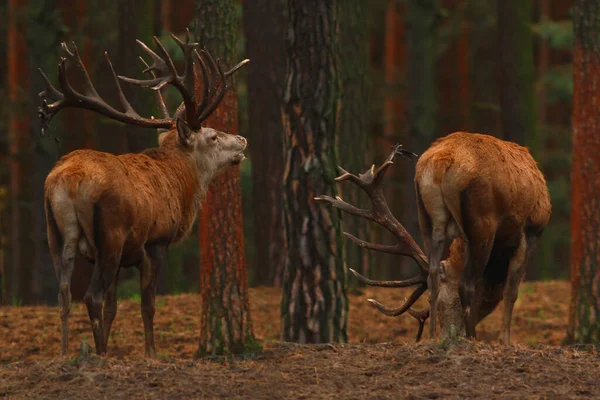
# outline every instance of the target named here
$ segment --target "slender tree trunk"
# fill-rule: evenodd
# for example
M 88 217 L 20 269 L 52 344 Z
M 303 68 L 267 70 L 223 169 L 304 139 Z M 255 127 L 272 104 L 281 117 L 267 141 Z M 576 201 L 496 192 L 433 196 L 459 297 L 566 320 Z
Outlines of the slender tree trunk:
M 406 62 L 407 134 L 406 148 L 420 154 L 439 136 L 437 108 L 438 103 L 436 81 L 436 49 L 435 45 L 436 23 L 436 17 L 440 2 L 436 0 L 423 0 L 406 2 L 406 45 L 407 49 Z M 420 232 L 418 226 L 416 196 L 414 186 L 414 165 L 407 161 L 399 160 L 397 168 L 402 168 L 404 174 L 402 192 L 411 194 L 405 198 L 402 210 L 402 222 L 409 232 L 416 234 Z M 403 266 L 411 265 L 414 272 L 417 268 L 408 259 Z
M 0 133 L 0 168 L 0 304 L 4 303 L 4 296 L 6 276 L 8 271 L 7 262 L 7 240 L 9 224 L 8 223 L 9 216 L 7 204 L 8 202 L 8 192 L 10 184 L 9 176 L 10 164 L 8 156 L 9 152 L 8 150 L 9 138 L 7 134 L 7 126 L 8 118 L 7 111 L 9 102 L 6 95 L 0 98 Z M 0 40 L 0 55 L 3 65 L 6 65 L 8 61 L 7 40 Z M 0 93 L 8 93 L 7 89 L 8 85 L 7 74 L 0 74 Z M 8 37 L 8 23 L 0 24 L 0 37 Z M 0 15 L 8 15 L 8 2 L 0 2 Z
M 283 128 L 281 120 L 281 109 L 285 72 L 285 28 L 283 16 L 285 11 L 285 0 L 254 0 L 244 2 L 244 27 L 247 55 L 251 62 L 248 66 L 248 90 L 249 138 L 252 168 L 253 237 L 256 254 L 254 263 L 256 279 L 258 284 L 280 286 L 285 258 L 285 245 L 283 231 L 282 211 L 283 139 Z
M 10 166 L 10 207 L 9 256 L 10 270 L 7 274 L 3 293 L 5 303 L 23 303 L 31 300 L 32 273 L 34 262 L 35 241 L 32 234 L 33 218 L 31 183 L 31 162 L 34 146 L 32 141 L 27 99 L 29 90 L 28 57 L 26 39 L 27 32 L 26 15 L 27 2 L 23 0 L 9 0 L 8 7 L 8 42 L 7 46 L 8 64 L 8 96 L 10 104 L 8 130 Z
M 574 11 L 574 43 L 573 60 L 574 82 L 573 125 L 573 160 L 571 178 L 571 239 L 571 269 L 572 291 L 568 335 L 573 342 L 598 343 L 600 339 L 600 285 L 600 208 L 598 202 L 600 190 L 600 143 L 599 139 L 600 125 L 600 117 L 598 113 L 600 77 L 600 4 L 594 0 L 576 0 Z
M 341 86 L 341 107 L 339 128 L 345 139 L 339 142 L 340 162 L 345 169 L 355 172 L 362 171 L 367 167 L 366 158 L 370 159 L 370 139 L 368 125 L 368 118 L 370 114 L 369 89 L 370 78 L 368 44 L 368 19 L 364 17 L 368 11 L 368 0 L 345 0 L 339 2 L 340 48 L 339 70 Z M 348 243 L 345 247 L 346 262 L 348 266 L 368 276 L 370 267 L 370 252 L 362 247 Z M 359 237 L 367 239 L 371 233 L 370 224 L 362 218 L 345 218 L 343 222 L 345 232 L 350 232 Z M 366 197 L 360 189 L 353 184 L 340 188 L 343 197 L 352 204 L 367 206 Z
M 469 70 L 470 64 L 468 47 L 469 37 L 469 27 L 464 14 L 466 3 L 462 0 L 443 0 L 442 4 L 451 16 L 445 20 L 445 24 L 451 35 L 443 40 L 448 43 L 437 63 L 439 102 L 438 118 L 441 135 L 445 135 L 452 132 L 469 130 L 469 112 L 470 90 Z
M 534 156 L 538 155 L 539 139 L 536 134 L 536 122 L 535 93 L 534 89 L 535 75 L 533 56 L 533 37 L 531 29 L 532 17 L 532 0 L 503 0 L 497 2 L 498 7 L 499 55 L 500 77 L 499 81 L 503 138 L 530 147 Z
M 201 264 L 200 269 L 200 289 L 202 305 L 199 350 L 199 355 L 238 353 L 256 344 L 253 333 L 248 297 L 247 276 L 242 225 L 240 177 L 239 166 L 229 168 L 212 183 L 200 212 L 199 231 Z M 233 66 L 237 61 L 236 43 L 237 23 L 234 0 L 196 0 L 196 40 L 220 60 L 224 68 Z M 229 81 L 229 89 L 221 103 L 211 118 L 207 121 L 207 125 L 225 132 L 234 134 L 238 132 L 237 99 L 235 76 Z
M 472 84 L 470 115 L 472 126 L 472 131 L 502 137 L 500 125 L 500 109 L 498 97 L 497 60 L 498 47 L 497 42 L 497 9 L 496 0 L 488 0 L 486 1 L 470 1 L 467 15 L 471 26 L 470 45 L 470 80 Z
M 44 86 L 43 82 L 37 69 L 41 68 L 46 71 L 54 70 L 58 62 L 58 51 L 62 33 L 62 22 L 58 17 L 56 0 L 30 0 L 28 7 L 28 49 L 30 54 L 29 73 L 28 115 L 31 131 L 28 139 L 35 145 L 32 162 L 33 166 L 30 185 L 32 189 L 33 199 L 32 203 L 33 227 L 32 238 L 35 244 L 32 250 L 35 257 L 35 263 L 29 266 L 23 264 L 22 268 L 32 268 L 32 285 L 33 295 L 31 301 L 52 304 L 57 303 L 57 284 L 53 265 L 48 246 L 44 205 L 44 186 L 45 180 L 53 165 L 57 155 L 56 142 L 52 137 L 40 137 L 41 129 L 37 115 L 37 108 L 39 104 L 37 95 Z M 54 124 L 53 131 L 59 127 Z M 44 40 L 39 39 L 43 36 Z M 32 230 L 31 226 L 27 229 Z
M 341 236 L 341 220 L 339 211 L 321 205 L 312 200 L 319 195 L 337 196 L 337 188 L 334 179 L 338 172 L 337 146 L 341 100 L 337 60 L 338 50 L 337 2 L 329 0 L 289 0 L 287 46 L 288 66 L 282 114 L 284 127 L 284 224 L 286 230 L 287 256 L 284 272 L 281 312 L 281 340 L 305 343 L 347 342 L 347 316 L 348 304 L 346 290 L 347 273 L 344 267 L 344 248 Z
M 152 47 L 152 38 L 154 14 L 153 0 L 118 0 L 118 44 L 116 64 L 115 68 L 123 76 L 140 76 L 144 67 L 138 57 L 140 49 L 135 39 L 138 39 Z M 123 138 L 127 143 L 125 148 L 127 152 L 139 152 L 147 148 L 157 146 L 157 132 L 145 128 L 130 126 L 119 127 L 123 134 Z M 150 111 L 158 109 L 152 104 L 153 98 L 132 85 L 124 84 L 123 91 L 133 107 L 142 115 L 151 115 Z

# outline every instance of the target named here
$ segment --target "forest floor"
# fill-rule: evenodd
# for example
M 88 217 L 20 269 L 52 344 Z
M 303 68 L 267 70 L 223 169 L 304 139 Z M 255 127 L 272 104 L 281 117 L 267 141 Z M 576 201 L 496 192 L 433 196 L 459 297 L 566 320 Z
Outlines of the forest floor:
M 60 340 L 58 310 L 53 307 L 0 307 L 0 398 L 110 398 L 262 398 L 266 399 L 313 398 L 549 398 L 600 398 L 600 352 L 592 347 L 560 346 L 566 332 L 570 291 L 569 282 L 523 283 L 513 316 L 512 346 L 502 346 L 496 342 L 501 316 L 501 306 L 478 326 L 479 341 L 440 342 L 425 340 L 418 344 L 413 343 L 418 323 L 409 316 L 390 318 L 380 314 L 365 300 L 372 297 L 389 306 L 399 305 L 407 293 L 397 289 L 367 288 L 351 294 L 348 329 L 350 344 L 307 346 L 278 342 L 280 290 L 268 288 L 251 289 L 251 305 L 255 334 L 265 350 L 237 358 L 194 359 L 197 346 L 199 298 L 193 294 L 158 297 L 155 330 L 158 360 L 143 359 L 143 327 L 138 300 L 120 300 L 106 358 L 92 355 L 86 360 L 76 358 L 81 342 L 93 343 L 85 306 L 74 303 L 71 314 L 69 360 L 60 358 Z

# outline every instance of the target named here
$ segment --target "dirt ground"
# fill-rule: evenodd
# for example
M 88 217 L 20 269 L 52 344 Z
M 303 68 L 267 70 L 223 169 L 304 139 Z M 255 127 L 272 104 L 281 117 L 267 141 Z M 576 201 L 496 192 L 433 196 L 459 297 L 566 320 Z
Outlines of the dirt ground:
M 496 343 L 501 315 L 501 306 L 478 327 L 479 342 L 462 341 L 454 344 L 426 341 L 415 345 L 416 322 L 408 316 L 392 318 L 379 314 L 365 299 L 373 298 L 393 307 L 404 299 L 406 292 L 397 289 L 367 288 L 350 296 L 349 345 L 302 346 L 278 342 L 280 290 L 267 288 L 251 289 L 251 305 L 255 333 L 265 351 L 237 359 L 198 360 L 193 357 L 197 346 L 199 300 L 194 294 L 158 297 L 155 330 L 158 360 L 143 359 L 143 330 L 139 302 L 135 300 L 120 301 L 106 358 L 93 356 L 84 361 L 75 359 L 81 342 L 93 343 L 85 306 L 74 303 L 70 325 L 70 360 L 61 359 L 58 310 L 52 307 L 0 307 L 0 397 L 17 398 L 258 398 L 479 398 L 600 398 L 600 353 L 593 347 L 560 346 L 566 331 L 570 291 L 568 282 L 523 283 L 513 316 L 512 346 L 503 346 Z

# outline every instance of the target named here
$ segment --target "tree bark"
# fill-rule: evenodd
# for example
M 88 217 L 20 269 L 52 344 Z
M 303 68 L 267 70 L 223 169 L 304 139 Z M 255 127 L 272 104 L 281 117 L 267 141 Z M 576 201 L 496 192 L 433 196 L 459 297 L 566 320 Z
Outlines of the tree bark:
M 202 304 L 199 346 L 198 355 L 239 353 L 256 345 L 252 327 L 248 297 L 247 277 L 242 224 L 240 177 L 239 166 L 229 168 L 210 185 L 207 197 L 201 206 L 199 225 L 200 255 L 201 259 L 200 272 L 200 291 Z M 234 0 L 196 0 L 196 40 L 208 49 L 215 58 L 219 57 L 224 68 L 230 67 L 237 63 L 236 41 L 237 23 Z M 228 83 L 229 88 L 222 102 L 206 123 L 210 127 L 233 134 L 238 132 L 238 117 L 235 75 Z
M 283 132 L 280 109 L 283 98 L 283 87 L 285 76 L 285 28 L 283 16 L 285 11 L 285 0 L 255 0 L 243 2 L 244 27 L 247 55 L 251 62 L 247 67 L 248 77 L 247 83 L 248 89 L 249 137 L 252 171 L 253 236 L 256 255 L 254 260 L 255 278 L 258 284 L 280 286 L 285 258 L 285 247 L 282 218 Z
M 498 40 L 497 25 L 497 9 L 496 0 L 470 1 L 467 13 L 471 28 L 470 43 L 470 79 L 472 85 L 470 114 L 473 132 L 485 133 L 502 138 L 500 124 L 499 87 L 497 77 L 498 73 L 497 62 Z
M 341 86 L 341 104 L 339 130 L 344 134 L 344 140 L 339 142 L 340 162 L 344 169 L 355 172 L 362 171 L 367 167 L 365 159 L 370 158 L 370 139 L 369 130 L 367 126 L 370 108 L 368 95 L 370 79 L 368 44 L 368 19 L 364 17 L 368 11 L 368 0 L 344 0 L 339 2 L 340 47 L 339 71 Z M 368 276 L 370 272 L 370 252 L 362 247 L 348 243 L 345 247 L 345 258 L 348 266 Z M 343 220 L 344 230 L 362 238 L 369 238 L 371 233 L 370 224 L 365 219 L 352 217 Z M 352 204 L 367 206 L 366 197 L 360 189 L 353 185 L 340 187 L 343 197 Z
M 406 2 L 406 74 L 407 122 L 405 147 L 409 150 L 421 154 L 439 135 L 437 110 L 438 106 L 437 80 L 436 69 L 437 53 L 435 44 L 437 21 L 436 16 L 440 5 L 438 0 L 423 0 Z M 420 231 L 418 225 L 416 195 L 414 185 L 414 164 L 404 161 L 399 161 L 397 168 L 402 168 L 401 190 L 405 195 L 402 207 L 402 223 L 411 234 L 415 235 Z M 405 258 L 402 265 L 406 267 L 411 266 L 409 272 L 412 276 L 417 269 L 412 260 Z
M 126 76 L 141 76 L 141 71 L 145 68 L 138 58 L 140 49 L 135 40 L 138 39 L 152 47 L 152 38 L 154 14 L 153 0 L 118 0 L 118 42 L 117 57 L 115 61 L 115 67 L 119 74 Z M 149 147 L 156 147 L 158 142 L 156 131 L 145 128 L 132 126 L 124 126 L 119 128 L 122 132 L 123 138 L 126 142 L 126 152 L 140 152 Z M 151 115 L 152 110 L 159 110 L 151 104 L 154 98 L 147 90 L 142 91 L 134 85 L 123 84 L 123 91 L 133 107 L 142 115 Z
M 23 0 L 8 0 L 8 33 L 7 37 L 8 73 L 8 97 L 11 106 L 8 115 L 8 128 L 10 167 L 9 208 L 10 221 L 9 236 L 9 271 L 5 274 L 3 303 L 21 304 L 31 300 L 32 286 L 32 272 L 34 263 L 35 241 L 31 231 L 33 224 L 33 200 L 30 181 L 32 171 L 31 160 L 33 156 L 33 148 L 27 98 L 30 85 L 28 70 L 29 64 L 26 39 L 27 32 L 26 13 L 27 2 Z
M 532 0 L 503 0 L 497 2 L 498 8 L 498 19 L 500 66 L 500 98 L 502 127 L 504 139 L 529 146 L 534 156 L 538 155 L 539 139 L 536 134 L 535 81 L 535 74 L 533 58 L 533 35 L 531 30 L 532 16 Z
M 582 343 L 598 343 L 600 339 L 600 284 L 600 210 L 599 198 L 600 184 L 598 177 L 600 169 L 600 118 L 597 105 L 600 101 L 600 92 L 598 88 L 600 84 L 600 4 L 594 0 L 576 0 L 573 16 L 574 24 L 574 41 L 573 60 L 574 82 L 573 125 L 573 160 L 571 176 L 571 271 L 572 291 L 568 335 L 572 341 Z
M 289 0 L 288 30 L 286 43 L 288 68 L 282 113 L 284 129 L 284 224 L 286 231 L 287 255 L 284 273 L 281 309 L 281 340 L 305 343 L 347 342 L 347 316 L 348 304 L 346 290 L 347 274 L 344 265 L 344 247 L 341 235 L 341 220 L 339 211 L 320 205 L 313 198 L 319 195 L 337 196 L 337 188 L 334 179 L 337 175 L 338 156 L 337 147 L 341 98 L 337 60 L 338 50 L 337 2 L 329 0 Z
M 28 6 L 28 27 L 29 73 L 28 116 L 30 123 L 30 130 L 29 139 L 34 146 L 33 157 L 30 161 L 33 167 L 30 184 L 33 196 L 32 203 L 33 225 L 28 227 L 35 247 L 27 250 L 34 253 L 34 264 L 22 264 L 21 268 L 31 269 L 32 283 L 32 295 L 30 302 L 49 304 L 57 304 L 57 284 L 53 265 L 48 246 L 44 205 L 44 186 L 45 180 L 57 157 L 57 149 L 55 140 L 51 137 L 41 137 L 41 127 L 37 118 L 38 94 L 44 85 L 37 68 L 41 68 L 45 71 L 53 71 L 58 63 L 58 51 L 60 42 L 62 38 L 62 23 L 57 14 L 57 2 L 53 0 L 30 0 Z M 60 129 L 60 125 L 53 125 L 53 131 Z

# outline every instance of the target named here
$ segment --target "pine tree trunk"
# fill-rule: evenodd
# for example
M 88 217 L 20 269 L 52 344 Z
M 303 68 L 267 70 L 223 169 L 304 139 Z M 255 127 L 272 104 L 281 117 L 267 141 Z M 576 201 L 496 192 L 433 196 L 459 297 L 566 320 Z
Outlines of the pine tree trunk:
M 471 107 L 470 113 L 472 126 L 472 131 L 502 137 L 500 125 L 500 107 L 498 101 L 497 53 L 498 49 L 497 41 L 498 37 L 497 30 L 497 9 L 496 0 L 488 0 L 486 1 L 470 1 L 468 11 L 468 16 L 471 28 L 470 43 L 470 81 L 472 82 Z
M 138 39 L 152 47 L 152 36 L 154 13 L 153 0 L 118 0 L 118 46 L 115 67 L 119 74 L 126 76 L 140 76 L 144 67 L 138 58 L 141 50 L 135 40 Z M 156 131 L 145 128 L 132 126 L 123 126 L 118 128 L 122 131 L 123 140 L 127 141 L 125 148 L 127 152 L 139 152 L 150 147 L 156 147 L 158 142 Z M 151 115 L 151 110 L 157 110 L 153 103 L 154 97 L 149 95 L 146 91 L 139 90 L 136 86 L 126 84 L 122 86 L 124 92 L 134 109 L 142 115 Z
M 436 63 L 437 59 L 435 42 L 436 24 L 436 15 L 440 6 L 438 0 L 423 0 L 406 2 L 406 76 L 407 120 L 406 133 L 407 141 L 405 145 L 408 150 L 421 154 L 439 135 L 437 111 L 438 107 Z M 403 170 L 402 191 L 405 195 L 403 203 L 401 221 L 408 231 L 415 235 L 420 232 L 417 217 L 417 206 L 414 185 L 414 166 L 406 161 L 399 161 L 396 167 Z M 418 269 L 411 260 L 406 258 L 402 265 L 412 267 L 409 273 L 413 274 Z
M 500 57 L 499 67 L 501 76 L 499 80 L 502 129 L 504 139 L 529 146 L 535 158 L 539 153 L 536 132 L 536 114 L 534 85 L 535 81 L 535 74 L 533 58 L 533 35 L 531 30 L 532 16 L 532 0 L 503 0 L 497 2 L 498 6 L 499 51 Z
M 337 196 L 337 189 L 334 179 L 337 175 L 338 156 L 337 149 L 341 100 L 337 54 L 338 49 L 337 2 L 329 0 L 289 0 L 287 44 L 288 66 L 282 114 L 284 127 L 284 224 L 286 231 L 287 257 L 284 272 L 281 312 L 281 340 L 305 343 L 347 342 L 347 315 L 348 305 L 346 289 L 347 274 L 344 265 L 344 248 L 341 236 L 341 220 L 339 211 L 320 205 L 312 199 L 319 195 Z
M 199 346 L 198 355 L 239 353 L 256 344 L 251 323 L 247 283 L 247 276 L 242 225 L 240 171 L 238 165 L 229 168 L 210 184 L 207 197 L 201 206 L 199 224 L 200 255 L 201 259 L 200 274 L 200 293 L 202 302 Z M 215 58 L 219 57 L 224 68 L 231 67 L 237 62 L 236 41 L 237 24 L 234 0 L 196 0 L 196 40 L 208 49 Z M 238 130 L 237 94 L 234 75 L 229 82 L 229 88 L 223 100 L 206 125 L 225 132 L 236 134 Z
M 600 20 L 600 4 L 594 0 L 576 0 L 574 11 L 574 41 L 573 60 L 574 82 L 573 125 L 573 160 L 571 176 L 571 270 L 572 290 L 568 336 L 573 341 L 581 343 L 598 343 L 600 339 L 600 286 L 596 283 L 600 281 L 600 208 L 597 203 L 600 190 L 600 181 L 598 177 L 600 169 L 600 118 L 597 105 L 600 101 Z
M 35 261 L 32 265 L 24 264 L 21 268 L 32 268 L 32 302 L 48 304 L 57 304 L 57 286 L 54 268 L 48 247 L 44 203 L 44 186 L 45 180 L 53 165 L 57 156 L 56 142 L 52 137 L 40 137 L 41 129 L 37 116 L 38 94 L 44 85 L 37 68 L 47 71 L 53 71 L 58 63 L 60 43 L 62 34 L 62 22 L 56 17 L 57 5 L 55 0 L 29 0 L 28 5 L 29 20 L 36 23 L 28 23 L 29 63 L 29 76 L 28 115 L 31 131 L 28 139 L 35 145 L 32 162 L 33 171 L 29 185 L 32 189 L 33 199 L 32 203 L 33 225 L 27 227 L 34 242 L 34 248 L 27 251 L 34 253 Z M 53 132 L 59 129 L 61 125 L 53 124 Z M 44 39 L 40 40 L 41 35 Z
M 340 162 L 345 169 L 354 172 L 363 171 L 367 168 L 366 159 L 370 158 L 370 138 L 367 124 L 370 113 L 370 104 L 368 99 L 370 74 L 368 52 L 368 21 L 365 17 L 368 11 L 368 0 L 345 0 L 339 2 L 340 50 L 339 70 L 341 86 L 341 105 L 339 131 L 343 133 L 345 139 L 339 142 Z M 345 247 L 346 265 L 366 275 L 370 276 L 370 252 L 362 247 L 348 243 Z M 343 220 L 344 230 L 362 238 L 368 239 L 371 233 L 370 224 L 365 219 L 352 217 Z M 353 204 L 366 207 L 368 203 L 365 195 L 358 187 L 351 185 L 339 187 L 345 200 Z
M 8 153 L 8 139 L 6 135 L 0 138 L 0 171 L 0 304 L 4 304 L 4 286 L 7 270 L 7 258 L 6 254 L 7 250 L 8 223 L 9 215 L 7 208 L 9 182 L 9 172 L 10 162 L 6 156 Z M 7 132 L 7 110 L 8 100 L 5 95 L 0 98 L 0 131 Z M 8 84 L 7 79 L 7 74 L 0 74 L 0 93 L 8 93 L 7 88 Z M 7 40 L 0 40 L 0 54 L 3 58 L 3 60 L 7 60 Z M 0 24 L 0 37 L 8 37 L 8 23 Z M 8 2 L 0 2 L 0 15 L 8 15 Z
M 283 87 L 285 76 L 285 41 L 284 20 L 285 4 L 283 0 L 254 0 L 244 2 L 244 27 L 247 55 L 251 62 L 248 66 L 248 91 L 249 135 L 248 135 L 252 166 L 252 190 L 254 245 L 256 253 L 254 264 L 256 281 L 260 284 L 280 286 L 285 258 L 285 245 L 283 232 L 282 193 L 283 158 L 282 154 L 283 138 L 283 128 L 281 120 L 281 106 L 283 99 Z
M 27 99 L 29 87 L 28 60 L 26 37 L 27 33 L 26 12 L 26 0 L 8 0 L 8 27 L 7 44 L 8 66 L 8 96 L 11 106 L 8 116 L 9 120 L 8 125 L 10 167 L 9 208 L 10 221 L 9 236 L 9 265 L 3 291 L 5 303 L 21 304 L 31 300 L 32 272 L 35 261 L 34 257 L 35 243 L 31 230 L 33 219 L 31 174 L 32 170 L 33 145 Z

